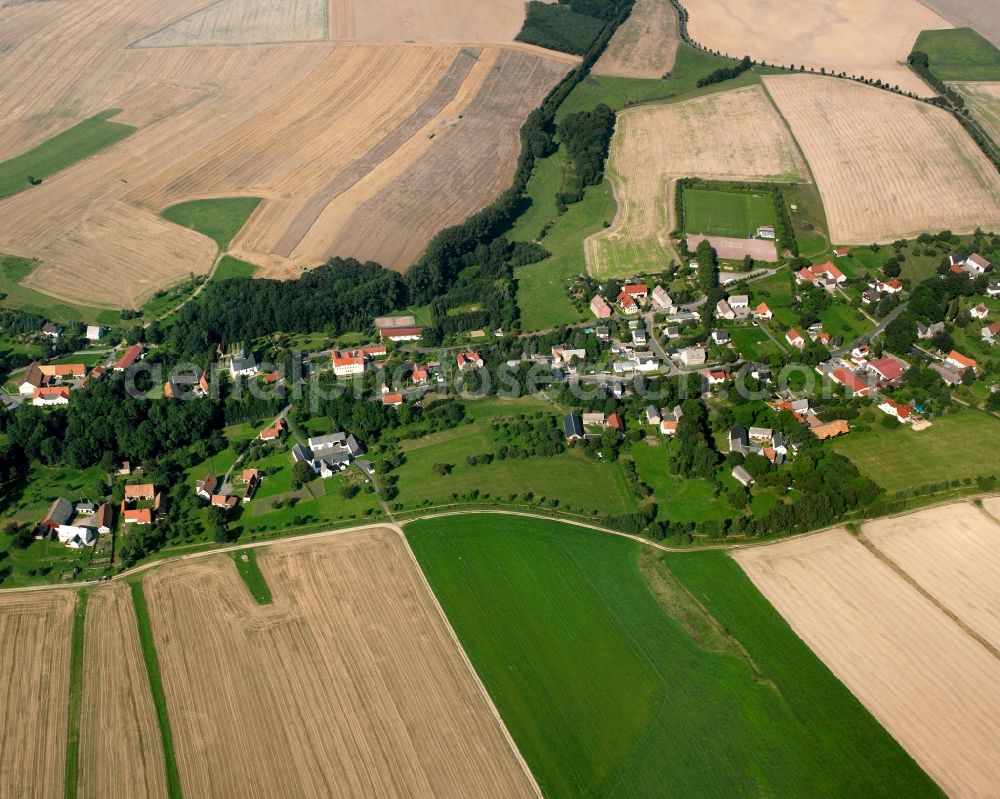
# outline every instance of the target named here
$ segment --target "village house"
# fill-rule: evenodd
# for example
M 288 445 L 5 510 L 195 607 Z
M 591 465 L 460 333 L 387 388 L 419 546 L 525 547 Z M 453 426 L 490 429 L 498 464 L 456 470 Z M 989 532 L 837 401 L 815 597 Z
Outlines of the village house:
M 729 431 L 727 436 L 729 452 L 744 453 L 749 446 L 749 440 L 748 431 L 742 425 L 735 425 Z
M 387 356 L 388 352 L 387 348 L 385 344 L 369 344 L 360 348 L 360 353 L 368 360 L 383 358 Z
M 908 423 L 913 421 L 913 409 L 911 405 L 898 403 L 888 397 L 884 397 L 878 406 L 881 411 L 895 418 L 902 423 Z
M 351 352 L 343 353 L 335 349 L 332 353 L 332 364 L 335 377 L 346 377 L 361 374 L 365 371 L 366 360 L 363 354 L 359 352 L 353 353 Z
M 671 436 L 676 434 L 680 420 L 683 416 L 683 412 L 679 403 L 672 410 L 662 409 L 660 415 L 660 423 L 659 421 L 660 432 L 664 435 Z
M 993 298 L 1000 297 L 1000 281 L 990 281 L 987 287 L 986 292 L 987 296 Z
M 791 345 L 801 350 L 805 345 L 805 340 L 801 334 L 794 328 L 788 331 L 785 336 L 787 342 Z
M 411 374 L 411 379 L 414 384 L 419 385 L 429 382 L 430 377 L 430 373 L 427 366 L 418 364 L 413 367 Z
M 148 508 L 140 509 L 128 509 L 123 507 L 122 512 L 122 519 L 125 524 L 148 525 L 152 525 L 152 510 Z
M 285 427 L 285 420 L 279 417 L 268 427 L 262 430 L 258 435 L 259 440 L 267 442 L 279 439 Z
M 49 385 L 51 379 L 42 373 L 40 366 L 37 362 L 33 362 L 26 368 L 25 373 L 19 386 L 19 393 L 22 395 L 32 395 L 39 388 Z
M 626 284 L 622 286 L 622 293 L 627 294 L 637 300 L 647 297 L 648 291 L 648 285 L 645 283 L 639 283 L 635 284 Z
M 571 413 L 565 416 L 563 420 L 563 430 L 566 441 L 571 443 L 576 441 L 583 440 L 585 436 L 585 431 L 582 418 L 579 414 Z
M 982 320 L 988 317 L 989 309 L 985 305 L 979 304 L 969 310 L 970 315 L 973 319 Z
M 945 330 L 945 322 L 938 322 L 928 326 L 918 322 L 917 325 L 917 336 L 919 340 L 927 340 L 932 338 L 939 333 Z
M 125 371 L 133 366 L 136 362 L 142 358 L 145 352 L 143 345 L 138 343 L 127 347 L 114 366 L 114 371 L 119 372 Z
M 716 317 L 727 320 L 734 320 L 737 316 L 727 300 L 722 299 L 718 301 L 716 308 Z
M 85 338 L 90 341 L 98 341 L 106 335 L 108 331 L 106 327 L 95 325 L 90 325 L 86 327 Z
M 624 313 L 629 314 L 638 313 L 639 307 L 634 297 L 630 294 L 624 291 L 622 291 L 618 296 L 617 301 L 619 306 Z
M 981 330 L 981 336 L 984 341 L 990 344 L 994 344 L 997 336 L 1000 335 L 1000 322 L 995 322 L 987 326 L 984 326 Z
M 744 295 L 732 295 L 728 298 L 728 302 L 732 310 L 738 315 L 742 315 L 749 311 L 749 295 L 742 294 Z
M 893 384 L 899 381 L 903 377 L 905 370 L 905 364 L 892 357 L 884 357 L 870 362 L 867 367 L 869 371 L 875 375 L 881 384 Z
M 731 343 L 731 337 L 728 331 L 716 329 L 712 331 L 711 337 L 714 343 L 721 346 L 728 345 Z
M 58 340 L 64 332 L 62 327 L 54 323 L 51 322 L 44 324 L 40 331 L 42 336 L 49 338 L 53 340 Z
M 845 420 L 835 420 L 830 422 L 811 425 L 810 430 L 821 441 L 847 434 L 850 432 L 849 423 Z
M 124 486 L 124 502 L 150 501 L 156 499 L 156 492 L 154 484 L 132 484 Z
M 240 378 L 254 377 L 260 373 L 260 368 L 253 354 L 246 356 L 242 352 L 233 356 L 230 360 L 229 370 L 231 375 L 234 379 Z
M 650 425 L 659 425 L 662 418 L 660 409 L 655 405 L 651 404 L 647 406 L 645 411 L 646 423 Z
M 961 372 L 946 364 L 941 362 L 931 363 L 929 368 L 938 373 L 941 378 L 947 385 L 954 386 L 961 384 L 962 380 L 962 376 Z
M 261 482 L 261 476 L 259 470 L 251 468 L 249 469 L 244 469 L 241 476 L 242 481 L 245 486 L 242 497 L 242 502 L 246 503 L 251 501 Z
M 971 277 L 977 277 L 992 269 L 992 264 L 976 252 L 966 259 L 963 265 L 965 271 L 969 272 Z
M 710 388 L 727 382 L 731 377 L 730 373 L 723 370 L 715 370 L 707 369 L 699 372 L 700 375 L 704 378 L 706 383 Z
M 395 327 L 387 328 L 383 327 L 379 329 L 380 340 L 385 341 L 391 341 L 395 343 L 404 342 L 415 341 L 420 339 L 424 329 L 420 327 Z
M 878 304 L 880 300 L 880 296 L 877 290 L 873 288 L 871 288 L 864 291 L 861 296 L 862 303 L 866 305 L 873 305 Z
M 73 505 L 67 500 L 60 497 L 52 502 L 47 513 L 40 526 L 49 531 L 55 530 L 60 526 L 69 522 L 72 517 L 73 511 Z
M 456 360 L 459 371 L 475 368 L 482 368 L 485 363 L 478 352 L 470 351 L 458 353 Z
M 705 364 L 707 359 L 707 353 L 704 347 L 695 346 L 683 349 L 677 354 L 683 365 L 688 367 L 695 366 L 700 366 Z
M 217 477 L 213 474 L 208 474 L 206 477 L 196 482 L 196 494 L 201 500 L 210 501 L 212 497 L 215 493 L 218 485 Z
M 404 403 L 404 398 L 403 394 L 394 392 L 384 393 L 381 399 L 383 405 L 387 407 L 398 407 Z
M 612 308 L 602 296 L 598 294 L 593 297 L 590 304 L 590 309 L 598 319 L 606 319 L 612 316 Z
M 662 285 L 657 285 L 653 290 L 650 297 L 652 303 L 655 308 L 668 314 L 673 314 L 677 312 L 677 307 L 674 302 Z
M 32 395 L 32 405 L 39 406 L 68 405 L 70 400 L 69 397 L 70 388 L 66 386 L 56 386 L 54 387 L 40 387 L 35 389 Z
M 235 496 L 231 496 L 220 494 L 216 494 L 211 497 L 210 503 L 212 507 L 219 507 L 224 509 L 227 511 L 232 510 L 238 504 L 238 500 Z
M 872 387 L 846 368 L 840 367 L 830 371 L 829 376 L 833 382 L 845 387 L 849 397 L 864 397 L 869 395 Z
M 879 281 L 875 283 L 874 287 L 877 292 L 881 294 L 895 294 L 903 290 L 903 283 L 897 279 L 891 279 L 887 281 Z
M 953 368 L 959 372 L 963 372 L 967 369 L 971 369 L 974 373 L 977 369 L 977 361 L 962 354 L 953 349 L 945 359 L 945 364 Z
M 207 371 L 203 370 L 199 373 L 190 372 L 185 374 L 176 374 L 164 384 L 164 397 L 172 399 L 189 395 L 196 398 L 204 398 L 209 395 L 210 387 L 208 380 Z
M 850 247 L 841 247 L 843 248 L 838 248 L 833 251 L 834 257 L 839 258 L 846 257 L 850 255 L 852 251 Z
M 774 316 L 771 310 L 765 302 L 761 302 L 754 310 L 754 316 L 759 319 L 770 320 Z
M 346 470 L 351 463 L 363 450 L 353 435 L 341 432 L 328 435 L 310 438 L 307 446 L 298 444 L 293 447 L 292 456 L 294 462 L 304 461 L 325 480 L 339 472 Z
M 607 421 L 605 413 L 595 412 L 586 412 L 582 414 L 582 422 L 585 428 L 588 427 L 602 427 L 606 426 Z
M 831 292 L 839 284 L 846 282 L 847 278 L 831 261 L 821 264 L 802 268 L 796 274 L 796 282 L 801 283 L 807 283 L 824 288 Z

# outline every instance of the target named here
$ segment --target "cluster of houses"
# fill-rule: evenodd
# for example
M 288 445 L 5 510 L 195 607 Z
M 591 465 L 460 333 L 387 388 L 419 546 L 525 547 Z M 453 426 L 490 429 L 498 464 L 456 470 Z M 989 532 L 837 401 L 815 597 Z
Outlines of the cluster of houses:
M 124 486 L 124 496 L 121 506 L 122 519 L 125 524 L 151 525 L 160 512 L 162 499 L 161 493 L 157 491 L 154 484 L 147 483 L 145 484 L 132 484 Z
M 292 448 L 292 458 L 294 463 L 306 462 L 320 478 L 326 479 L 346 470 L 364 451 L 353 435 L 345 432 L 338 432 L 329 435 L 309 438 L 307 445 L 297 444 Z M 360 460 L 357 465 L 362 466 Z
M 679 421 L 683 416 L 683 412 L 681 407 L 678 403 L 673 409 L 665 408 L 659 408 L 655 405 L 648 405 L 645 411 L 646 424 L 658 426 L 660 431 L 664 435 L 671 436 L 676 434 Z
M 213 507 L 223 508 L 228 512 L 236 507 L 239 502 L 247 503 L 251 501 L 260 484 L 262 477 L 258 469 L 249 468 L 242 471 L 241 478 L 243 489 L 239 498 L 235 495 L 227 493 L 214 474 L 208 474 L 201 480 L 197 481 L 195 491 L 197 497 Z
M 82 363 L 43 364 L 36 361 L 27 366 L 18 387 L 19 393 L 26 400 L 30 397 L 33 405 L 43 407 L 48 406 L 69 405 L 71 391 L 86 387 L 90 382 L 102 380 L 107 373 L 107 369 L 100 364 L 90 368 Z M 132 366 L 144 356 L 145 350 L 141 343 L 127 347 L 112 369 L 117 372 L 123 372 Z M 104 334 L 106 329 L 94 327 L 92 332 Z M 62 334 L 62 329 L 57 326 L 53 326 L 58 332 L 57 336 Z
M 809 284 L 832 292 L 840 285 L 847 281 L 847 276 L 830 261 L 824 263 L 803 268 L 796 272 L 796 282 L 800 284 Z
M 975 253 L 968 256 L 960 254 L 950 256 L 948 262 L 951 273 L 962 274 L 967 275 L 969 279 L 975 279 L 989 272 L 993 269 L 993 264 L 979 254 Z
M 88 502 L 73 503 L 63 498 L 57 498 L 53 502 L 39 527 L 39 535 L 43 537 L 55 536 L 59 542 L 73 549 L 81 549 L 87 546 L 93 546 L 97 539 L 98 535 L 111 533 L 113 526 L 113 507 L 106 503 L 98 505 Z
M 621 288 L 615 302 L 623 314 L 630 315 L 638 313 L 642 307 L 647 304 L 653 310 L 669 314 L 676 314 L 681 310 L 663 287 L 659 284 L 650 291 L 648 284 L 644 283 L 626 283 Z M 591 312 L 599 319 L 606 319 L 611 317 L 613 313 L 613 307 L 603 295 L 597 294 L 592 299 L 590 305 Z
M 385 357 L 387 353 L 386 344 L 375 344 L 366 346 L 350 351 L 343 351 L 334 350 L 331 354 L 333 370 L 336 377 L 349 377 L 362 374 L 375 359 Z

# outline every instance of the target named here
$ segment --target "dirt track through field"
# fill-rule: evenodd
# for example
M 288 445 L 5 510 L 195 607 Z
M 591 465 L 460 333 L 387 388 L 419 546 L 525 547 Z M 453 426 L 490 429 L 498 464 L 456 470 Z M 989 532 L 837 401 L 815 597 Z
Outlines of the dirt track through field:
M 120 582 L 93 590 L 88 599 L 85 627 L 83 681 L 80 732 L 78 797 L 82 799 L 105 799 L 109 797 L 143 797 L 150 799 L 167 796 L 164 759 L 159 728 L 138 636 L 136 618 L 128 585 Z
M 3 679 L 0 700 L 0 796 L 27 799 L 47 797 L 62 797 L 65 778 L 72 627 L 76 593 L 69 591 L 53 591 L 33 594 L 7 594 L 0 596 L 0 674 Z
M 377 143 L 367 152 L 345 168 L 330 184 L 313 196 L 309 202 L 295 218 L 274 249 L 279 255 L 289 257 L 332 201 L 364 177 L 395 152 L 438 114 L 457 94 L 481 54 L 481 50 L 464 48 L 456 54 L 451 65 L 430 94 L 402 123 Z
M 274 597 L 273 606 L 255 604 L 227 554 L 168 565 L 149 572 L 144 581 L 169 706 L 183 790 L 188 796 L 433 797 L 530 797 L 534 792 L 426 588 L 400 534 L 379 529 L 316 540 L 281 543 L 259 550 L 259 564 Z
M 791 541 L 739 550 L 733 555 L 761 591 L 801 637 L 951 797 L 990 797 L 1000 782 L 1000 763 L 995 756 L 995 741 L 1000 739 L 1000 661 L 914 586 L 844 530 L 835 530 Z M 911 545 L 891 544 L 897 555 L 914 566 L 915 580 L 926 579 L 928 573 L 921 563 L 950 562 L 961 553 L 982 546 L 981 533 L 973 533 L 961 544 L 942 528 L 938 537 L 920 534 Z M 978 591 L 980 596 L 993 595 L 978 576 L 958 578 L 958 563 L 943 569 L 961 584 L 949 585 L 945 576 L 928 582 L 930 589 L 964 615 L 969 605 L 954 601 L 964 585 Z M 873 541 L 892 539 L 894 519 L 865 526 L 865 532 L 877 527 Z M 916 513 L 897 520 L 914 530 L 934 519 Z M 992 583 L 997 584 L 1000 573 L 992 572 Z
M 832 241 L 838 244 L 884 243 L 947 229 L 960 233 L 1000 228 L 1000 175 L 956 120 L 944 111 L 927 104 L 852 82 L 828 77 L 805 75 L 779 75 L 764 78 L 765 85 L 803 150 L 823 198 Z
M 590 272 L 597 277 L 634 271 L 661 271 L 677 258 L 668 236 L 675 229 L 674 184 L 679 177 L 743 180 L 766 179 L 787 180 L 802 179 L 807 170 L 787 128 L 759 85 L 707 96 L 682 103 L 640 107 L 620 113 L 611 146 L 607 172 L 619 207 L 612 226 L 585 241 Z
M 638 78 L 659 79 L 672 70 L 680 40 L 678 28 L 677 13 L 669 0 L 637 0 L 629 17 L 617 30 L 603 53 L 592 69 L 592 74 L 599 75 Z
M 804 66 L 833 73 L 873 78 L 922 96 L 930 96 L 934 92 L 904 65 L 921 30 L 950 28 L 950 24 L 917 0 L 814 0 L 806 4 L 797 0 L 683 0 L 689 14 L 688 31 L 692 38 L 703 46 L 740 58 L 745 55 L 781 66 Z

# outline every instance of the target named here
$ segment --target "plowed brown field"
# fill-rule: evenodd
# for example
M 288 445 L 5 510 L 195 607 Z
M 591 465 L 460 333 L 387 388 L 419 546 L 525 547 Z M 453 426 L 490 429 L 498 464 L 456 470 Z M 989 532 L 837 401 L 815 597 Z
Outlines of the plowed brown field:
M 954 522 L 945 511 L 931 511 L 864 526 L 863 533 L 878 547 L 874 551 L 842 529 L 781 543 L 739 550 L 733 555 L 753 581 L 803 639 L 942 788 L 952 797 L 989 797 L 1000 783 L 1000 764 L 995 755 L 995 741 L 1000 739 L 1000 658 L 963 625 L 992 629 L 988 609 L 972 609 L 978 599 L 995 603 L 1000 574 L 996 531 L 973 519 L 972 512 L 953 507 Z M 968 559 L 985 556 L 987 563 L 972 565 Z
M 68 590 L 0 594 L 0 673 L 3 681 L 0 693 L 0 796 L 28 799 L 32 797 L 62 797 L 65 780 L 70 663 L 73 616 L 76 594 Z
M 592 72 L 597 75 L 655 79 L 661 78 L 673 68 L 679 41 L 677 14 L 669 0 L 636 0 L 629 18 L 618 28 L 601 57 L 594 66 Z
M 764 78 L 765 85 L 802 148 L 815 177 L 824 202 L 832 241 L 844 244 L 860 244 L 916 237 L 923 232 L 949 229 L 959 233 L 1000 228 L 1000 175 L 956 120 L 946 112 L 933 106 L 849 81 L 811 75 L 781 75 Z
M 677 256 L 668 238 L 674 227 L 674 182 L 681 177 L 794 180 L 802 178 L 807 172 L 789 131 L 759 86 L 715 94 L 682 103 L 641 107 L 620 112 L 610 151 L 607 173 L 613 185 L 619 210 L 611 227 L 585 242 L 591 274 L 601 277 L 665 269 Z
M 171 719 L 183 791 L 191 796 L 486 797 L 527 797 L 536 795 L 485 694 L 449 630 L 401 536 L 392 530 L 371 530 L 260 548 L 258 562 L 274 597 L 274 604 L 260 607 L 252 599 L 229 557 L 222 555 L 168 565 L 149 572 L 145 586 Z
M 757 59 L 784 66 L 805 66 L 830 72 L 878 79 L 919 95 L 928 96 L 934 93 L 904 64 L 920 32 L 929 29 L 946 29 L 952 26 L 918 0 L 815 0 L 805 3 L 795 0 L 684 0 L 689 14 L 688 30 L 692 38 L 704 46 L 739 58 L 747 54 Z
M 143 797 L 149 799 L 167 796 L 164 759 L 158 725 L 138 636 L 135 613 L 127 584 L 120 582 L 93 590 L 88 599 L 85 626 L 80 735 L 78 797 L 98 799 L 113 797 Z

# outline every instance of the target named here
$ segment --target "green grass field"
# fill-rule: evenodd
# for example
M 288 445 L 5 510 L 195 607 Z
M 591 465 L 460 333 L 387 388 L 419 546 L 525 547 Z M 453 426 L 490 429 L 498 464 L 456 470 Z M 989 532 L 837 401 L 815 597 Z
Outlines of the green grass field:
M 576 448 L 560 455 L 513 460 L 495 460 L 491 463 L 474 466 L 467 465 L 466 456 L 496 451 L 496 445 L 485 423 L 465 424 L 421 438 L 400 442 L 400 449 L 405 453 L 406 461 L 398 470 L 399 501 L 407 508 L 417 508 L 424 504 L 439 505 L 454 502 L 453 493 L 461 499 L 478 490 L 480 499 L 508 502 L 513 494 L 520 503 L 527 492 L 533 494 L 535 503 L 559 499 L 559 510 L 581 514 L 616 515 L 636 510 L 636 502 L 627 485 L 621 464 L 590 459 Z M 443 479 L 435 474 L 433 467 L 437 462 L 453 465 L 451 473 Z
M 656 499 L 659 519 L 680 522 L 697 522 L 735 517 L 735 512 L 724 499 L 714 495 L 711 483 L 707 480 L 679 478 L 670 474 L 667 462 L 670 444 L 665 442 L 658 446 L 651 446 L 643 442 L 632 444 L 630 452 L 642 480 L 652 488 Z
M 968 410 L 934 420 L 931 428 L 917 432 L 907 426 L 891 429 L 874 426 L 870 431 L 851 434 L 831 442 L 835 449 L 852 460 L 861 472 L 890 492 L 931 483 L 1000 474 L 996 452 L 1000 451 L 1000 419 L 981 412 Z
M 0 198 L 31 188 L 28 178 L 43 180 L 119 141 L 135 131 L 136 127 L 108 121 L 112 117 L 119 113 L 120 109 L 111 109 L 94 116 L 56 135 L 24 153 L 0 163 Z
M 410 523 L 405 529 L 414 552 L 461 641 L 548 799 L 585 796 L 593 799 L 666 796 L 701 797 L 909 797 L 941 795 L 904 752 L 815 657 L 724 554 L 680 555 L 665 561 L 639 543 L 551 521 L 497 516 L 469 516 Z M 696 602 L 678 576 L 699 596 Z
M 257 271 L 257 266 L 233 257 L 226 255 L 220 261 L 215 271 L 212 275 L 211 280 L 215 282 L 241 277 L 250 277 Z
M 779 350 L 759 327 L 749 326 L 728 328 L 733 342 L 740 355 L 747 361 L 767 359 L 772 355 L 779 354 Z
M 25 258 L 0 254 L 0 294 L 4 295 L 0 303 L 4 307 L 16 309 L 62 323 L 77 321 L 88 324 L 114 325 L 121 322 L 118 310 L 76 305 L 50 296 L 20 284 L 33 270 L 37 266 L 37 262 Z
M 66 799 L 74 799 L 77 794 L 77 785 L 79 760 L 80 722 L 82 695 L 84 640 L 84 632 L 88 591 L 82 590 L 77 594 L 72 633 L 68 711 L 67 751 L 64 788 Z
M 259 567 L 257 560 L 256 550 L 251 549 L 231 553 L 230 556 L 234 562 L 238 573 L 243 580 L 254 600 L 260 605 L 273 604 L 273 598 L 264 576 Z
M 721 191 L 691 188 L 683 190 L 682 199 L 685 212 L 685 232 L 744 238 L 754 235 L 760 226 L 775 225 L 775 211 L 770 197 L 746 192 Z
M 224 252 L 232 239 L 240 230 L 262 200 L 258 198 L 248 197 L 236 197 L 185 202 L 166 208 L 161 215 L 167 220 L 181 226 L 189 228 L 205 235 L 212 239 L 218 244 L 220 251 Z
M 1000 50 L 970 27 L 953 29 L 923 31 L 918 38 L 913 50 L 927 53 L 931 72 L 939 79 L 945 81 L 991 81 L 1000 80 Z

